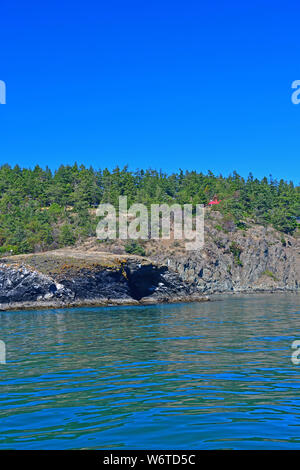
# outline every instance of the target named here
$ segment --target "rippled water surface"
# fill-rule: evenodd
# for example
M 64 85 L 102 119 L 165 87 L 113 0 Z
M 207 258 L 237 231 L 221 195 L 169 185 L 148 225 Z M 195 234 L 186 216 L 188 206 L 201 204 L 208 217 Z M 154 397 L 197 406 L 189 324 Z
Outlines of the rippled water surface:
M 292 341 L 300 338 L 300 295 L 284 295 L 229 296 L 207 303 L 201 303 L 135 307 L 88 308 L 0 313 L 1 340 L 5 341 L 7 349 L 7 364 L 0 367 L 0 448 L 4 449 L 141 448 L 154 449 L 300 449 L 300 367 L 291 363 Z

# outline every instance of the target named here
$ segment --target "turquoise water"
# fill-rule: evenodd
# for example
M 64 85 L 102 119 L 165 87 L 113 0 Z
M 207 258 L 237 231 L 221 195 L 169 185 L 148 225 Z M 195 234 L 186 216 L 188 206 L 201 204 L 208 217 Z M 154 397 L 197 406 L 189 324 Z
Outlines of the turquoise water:
M 136 449 L 300 449 L 300 366 L 291 364 L 292 341 L 300 338 L 300 295 L 228 296 L 209 303 L 203 303 L 134 307 L 88 308 L 0 313 L 0 339 L 7 343 L 7 363 L 0 366 L 0 449 L 90 449 L 113 448 Z

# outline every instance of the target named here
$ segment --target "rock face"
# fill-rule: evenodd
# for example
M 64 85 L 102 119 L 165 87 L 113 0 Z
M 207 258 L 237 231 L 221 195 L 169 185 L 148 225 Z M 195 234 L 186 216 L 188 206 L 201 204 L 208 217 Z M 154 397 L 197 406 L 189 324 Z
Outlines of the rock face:
M 204 293 L 239 292 L 264 291 L 297 291 L 300 287 L 300 245 L 298 240 L 292 237 L 280 234 L 273 229 L 256 226 L 251 228 L 245 232 L 238 230 L 226 233 L 208 225 L 205 234 L 205 248 L 200 252 L 187 252 L 179 256 L 170 258 L 160 255 L 156 256 L 157 261 L 167 264 L 169 268 L 175 271 L 186 281 L 197 287 L 199 292 Z
M 194 287 L 188 283 L 183 281 L 178 274 L 170 272 L 166 266 L 159 266 L 149 261 L 136 258 L 124 260 L 120 263 L 115 263 L 111 266 L 104 266 L 100 263 L 94 263 L 90 266 L 63 265 L 68 267 L 57 271 L 51 275 L 41 273 L 29 264 L 25 264 L 23 259 L 13 264 L 8 260 L 0 265 L 0 305 L 1 309 L 30 307 L 102 304 L 129 304 L 167 302 L 174 301 L 207 300 L 198 294 Z
M 295 237 L 280 234 L 273 229 L 253 224 L 245 232 L 229 225 L 225 231 L 221 226 L 222 220 L 219 213 L 212 213 L 205 227 L 205 246 L 200 252 L 186 251 L 176 245 L 176 250 L 172 252 L 160 244 L 156 252 L 152 252 L 151 259 L 129 255 L 78 249 L 63 249 L 41 254 L 15 256 L 2 259 L 0 266 L 0 309 L 31 307 L 102 304 L 137 304 L 199 300 L 207 300 L 206 294 L 233 292 L 296 291 L 300 289 L 300 240 Z
M 71 291 L 51 278 L 40 273 L 36 272 L 25 266 L 15 267 L 2 264 L 0 266 L 0 304 L 23 301 L 59 299 L 72 299 L 74 295 Z

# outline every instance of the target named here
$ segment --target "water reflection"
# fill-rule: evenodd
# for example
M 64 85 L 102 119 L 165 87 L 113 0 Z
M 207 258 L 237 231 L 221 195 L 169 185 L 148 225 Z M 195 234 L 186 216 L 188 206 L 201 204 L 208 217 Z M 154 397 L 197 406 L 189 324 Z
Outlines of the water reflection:
M 99 448 L 103 447 L 156 448 L 294 448 L 299 445 L 299 368 L 291 363 L 291 344 L 294 339 L 300 339 L 300 308 L 299 295 L 229 296 L 210 303 L 169 305 L 140 307 L 94 308 L 0 313 L 1 337 L 7 344 L 7 365 L 0 367 L 0 448 Z

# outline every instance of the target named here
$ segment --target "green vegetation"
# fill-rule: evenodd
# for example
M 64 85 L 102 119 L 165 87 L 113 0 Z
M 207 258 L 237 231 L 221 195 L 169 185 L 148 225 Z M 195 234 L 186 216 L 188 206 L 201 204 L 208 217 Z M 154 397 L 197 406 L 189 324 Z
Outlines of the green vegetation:
M 269 270 L 265 270 L 262 274 L 262 276 L 264 275 L 269 277 L 275 281 L 278 281 L 277 277 L 275 276 L 273 272 Z
M 135 240 L 131 240 L 125 245 L 125 249 L 126 253 L 133 254 L 141 256 L 145 256 L 145 251 L 143 247 L 136 241 Z
M 0 167 L 0 253 L 22 253 L 37 252 L 73 244 L 95 234 L 97 219 L 95 215 L 95 209 L 99 203 L 113 203 L 117 208 L 119 195 L 127 195 L 129 207 L 134 202 L 144 203 L 149 207 L 151 203 L 207 204 L 215 194 L 222 200 L 221 204 L 210 209 L 221 211 L 223 218 L 222 230 L 230 232 L 235 228 L 246 229 L 245 219 L 250 218 L 255 222 L 265 225 L 272 225 L 278 230 L 286 234 L 293 233 L 297 227 L 296 216 L 300 216 L 300 188 L 294 186 L 292 182 L 277 181 L 270 178 L 254 179 L 251 173 L 246 180 L 235 172 L 228 177 L 218 176 L 209 171 L 207 175 L 193 171 L 181 171 L 169 175 L 153 169 L 129 171 L 127 167 L 123 168 L 97 170 L 80 165 L 62 166 L 54 172 L 37 166 L 33 169 L 20 168 L 18 165 L 13 168 L 7 164 Z
M 239 266 L 243 266 L 241 259 L 240 261 L 240 256 L 242 252 L 242 250 L 236 242 L 232 242 L 230 246 L 230 250 L 234 257 L 234 263 Z
M 281 240 L 282 245 L 285 247 L 286 247 L 286 241 L 284 237 L 282 237 Z

